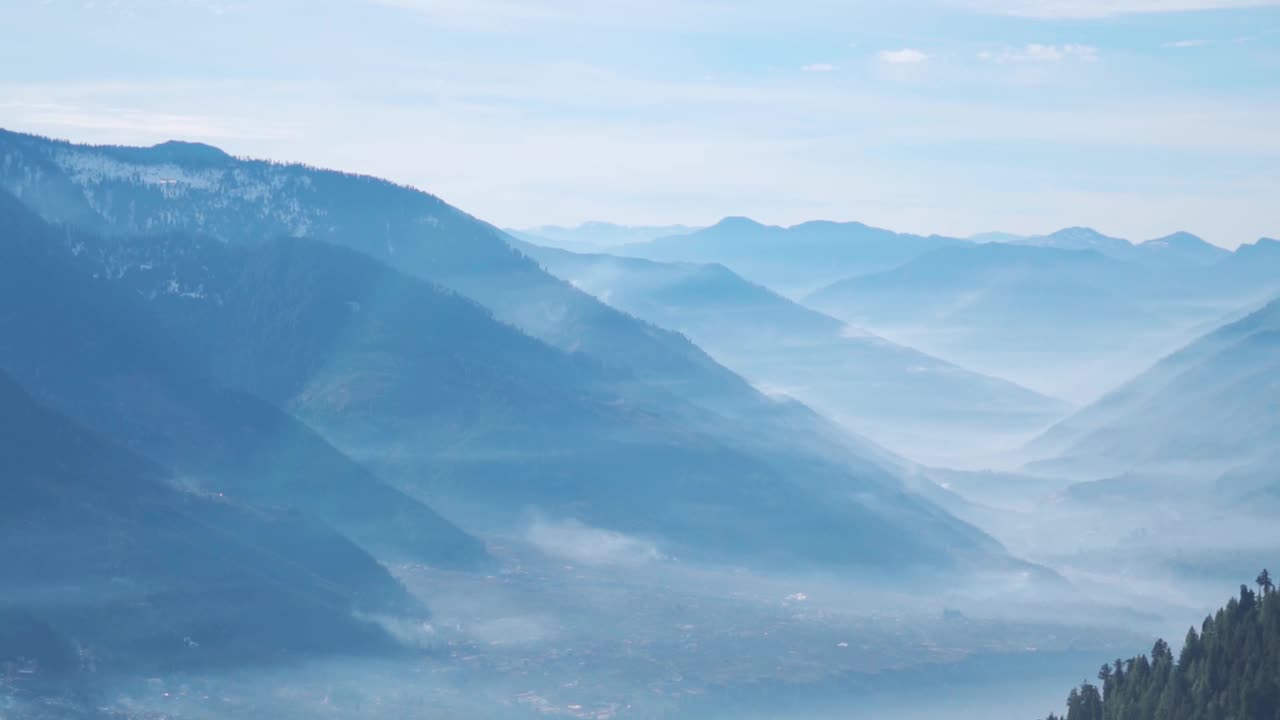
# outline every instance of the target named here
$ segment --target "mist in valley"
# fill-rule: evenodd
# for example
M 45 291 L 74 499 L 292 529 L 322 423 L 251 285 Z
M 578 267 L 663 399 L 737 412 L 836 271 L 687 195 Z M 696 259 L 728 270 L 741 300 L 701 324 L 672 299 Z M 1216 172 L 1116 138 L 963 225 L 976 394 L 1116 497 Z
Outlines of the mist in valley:
M 1280 248 L 1273 216 L 1276 108 L 1271 3 L 917 3 L 888 9 L 861 4 L 488 2 L 234 3 L 130 1 L 17 7 L 0 31 L 0 353 L 0 720 L 883 718 L 1123 720 L 1277 716 L 1280 600 L 1269 573 L 1280 553 Z
M 897 343 L 800 304 L 724 267 L 547 250 L 458 215 L 454 232 L 479 232 L 464 262 L 448 246 L 405 254 L 365 245 L 362 216 L 332 219 L 326 240 L 274 240 L 273 215 L 237 245 L 208 242 L 202 231 L 244 239 L 237 221 L 263 197 L 239 189 L 241 206 L 192 192 L 180 198 L 198 229 L 154 236 L 111 214 L 92 225 L 53 224 L 63 209 L 55 184 L 24 172 L 7 177 L 9 306 L 43 293 L 55 302 L 6 324 L 9 421 L 26 432 L 18 478 L 3 538 L 10 549 L 3 711 L 14 717 L 339 717 L 1011 717 L 1049 711 L 1103 659 L 1140 653 L 1157 637 L 1178 638 L 1278 551 L 1272 517 L 1277 493 L 1261 443 L 1275 433 L 1271 386 L 1276 306 L 1253 302 L 1271 283 L 1206 285 L 1205 306 L 1239 303 L 1230 320 L 1168 354 L 1150 345 L 1140 373 L 1090 402 L 1062 400 Z M 155 150 L 101 150 L 8 134 L 6 167 L 50 160 L 139 204 L 173 195 L 135 181 L 127 163 L 196 162 Z M 307 188 L 328 182 L 371 193 L 370 204 L 408 202 L 440 214 L 436 200 L 360 178 L 214 157 L 217 181 L 279 188 L 301 212 L 328 213 Z M 1126 318 L 1051 304 L 1019 311 L 1057 313 L 1083 335 Z M 1061 380 L 1135 350 L 1104 344 L 1064 359 Z M 1026 271 L 1021 247 L 993 284 Z M 1243 441 L 1230 423 L 1200 423 L 1213 413 L 1250 426 Z M 299 592 L 316 602 L 295 619 L 287 615 Z M 493 278 L 459 271 L 470 261 L 495 267 Z M 542 310 L 517 302 L 511 286 L 523 285 Z M 499 318 L 448 284 L 492 302 Z M 1231 274 L 1230 256 L 1200 270 Z M 397 230 L 405 243 L 421 230 L 412 222 Z M 1181 319 L 1160 332 L 1192 334 Z M 944 315 L 930 332 L 954 332 Z M 134 485 L 101 484 L 104 472 Z

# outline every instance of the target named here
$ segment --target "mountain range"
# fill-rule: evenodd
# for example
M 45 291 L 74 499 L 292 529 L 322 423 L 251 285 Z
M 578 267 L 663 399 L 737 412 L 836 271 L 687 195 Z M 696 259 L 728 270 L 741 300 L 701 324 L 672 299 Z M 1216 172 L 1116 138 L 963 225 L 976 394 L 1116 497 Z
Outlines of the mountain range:
M 210 147 L 170 142 L 153 148 L 86 147 L 9 133 L 0 135 L 0 185 L 43 218 L 65 254 L 90 268 L 90 276 L 145 304 L 148 318 L 227 390 L 283 408 L 411 497 L 427 499 L 469 527 L 512 529 L 531 510 L 645 537 L 673 555 L 714 559 L 848 564 L 877 568 L 974 564 L 1009 566 L 1008 557 L 988 538 L 907 490 L 866 442 L 847 436 L 801 405 L 768 399 L 681 336 L 620 313 L 549 274 L 506 244 L 506 235 L 426 194 L 373 179 L 295 166 L 236 160 Z
M 1083 227 L 1064 228 L 1048 235 L 1034 236 L 1020 236 L 1006 235 L 999 238 L 992 234 L 980 239 L 1015 244 L 1073 250 L 1092 250 L 1119 260 L 1143 260 L 1158 263 L 1191 263 L 1208 266 L 1232 254 L 1228 250 L 1208 242 L 1202 238 L 1184 231 L 1136 243 L 1120 238 L 1105 235 L 1091 228 Z
M 789 227 L 766 225 L 744 217 L 729 217 L 710 227 L 694 232 L 615 247 L 611 252 L 619 255 L 666 262 L 721 263 L 754 282 L 763 284 L 789 297 L 798 297 L 847 276 L 887 270 L 930 250 L 965 243 L 960 239 L 899 233 L 854 222 L 813 221 Z
M 1263 263 L 1242 261 L 1243 250 L 1216 260 L 1174 251 L 1172 243 L 1153 250 L 1139 250 L 1128 260 L 1098 250 L 990 243 L 949 247 L 926 253 L 892 270 L 844 279 L 805 297 L 805 302 L 825 312 L 979 371 L 1014 380 L 1032 388 L 1073 401 L 1088 401 L 1142 371 L 1155 359 L 1213 327 L 1240 308 L 1265 301 L 1280 289 L 1277 277 L 1249 269 Z

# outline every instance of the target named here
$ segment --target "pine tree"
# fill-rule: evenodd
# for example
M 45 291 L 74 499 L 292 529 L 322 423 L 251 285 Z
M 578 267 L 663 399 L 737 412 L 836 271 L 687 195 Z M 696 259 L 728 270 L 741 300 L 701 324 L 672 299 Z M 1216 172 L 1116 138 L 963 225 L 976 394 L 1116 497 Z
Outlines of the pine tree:
M 1102 666 L 1098 673 L 1101 688 L 1086 682 L 1069 693 L 1066 717 L 1051 715 L 1049 720 L 1280 720 L 1280 593 L 1276 593 L 1268 572 L 1264 570 L 1255 581 L 1261 591 L 1256 594 L 1243 584 L 1238 595 L 1202 623 L 1199 632 L 1190 627 L 1176 661 L 1168 643 L 1159 639 L 1148 654 Z

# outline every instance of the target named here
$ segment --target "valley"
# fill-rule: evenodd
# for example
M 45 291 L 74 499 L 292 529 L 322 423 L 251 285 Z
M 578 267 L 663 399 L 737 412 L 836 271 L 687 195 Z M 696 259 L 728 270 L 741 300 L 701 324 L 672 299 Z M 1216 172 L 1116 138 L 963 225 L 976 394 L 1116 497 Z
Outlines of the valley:
M 807 223 L 783 229 L 736 217 L 703 229 L 590 224 L 542 244 L 535 230 L 511 235 L 428 194 L 370 177 L 234 157 L 210 146 L 95 147 L 0 130 L 0 358 L 7 457 L 29 459 L 7 470 L 0 536 L 10 580 L 0 599 L 0 712 L 25 718 L 414 717 L 979 717 L 988 712 L 1044 713 L 1096 658 L 1132 655 L 1213 608 L 1223 588 L 1280 553 L 1271 518 L 1279 495 L 1267 448 L 1276 435 L 1276 278 L 1266 240 L 1229 252 L 1186 234 L 1135 244 L 1078 227 L 1044 236 L 973 239 L 901 234 L 857 223 Z

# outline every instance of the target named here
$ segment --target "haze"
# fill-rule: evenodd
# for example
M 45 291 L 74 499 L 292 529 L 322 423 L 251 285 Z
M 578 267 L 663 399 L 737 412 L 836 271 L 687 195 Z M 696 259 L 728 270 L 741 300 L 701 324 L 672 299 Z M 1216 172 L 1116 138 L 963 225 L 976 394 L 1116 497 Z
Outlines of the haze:
M 887 8 L 859 2 L 296 1 L 44 1 L 4 9 L 0 30 L 0 712 L 3 720 L 535 718 L 1045 718 L 1075 720 L 1277 717 L 1280 712 L 1280 595 L 1267 568 L 1280 556 L 1280 231 L 1274 201 L 1280 194 L 1280 2 L 1219 0 L 1092 2 L 913 0 Z

